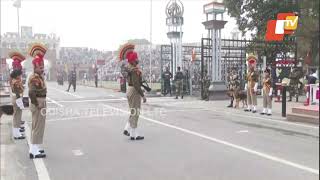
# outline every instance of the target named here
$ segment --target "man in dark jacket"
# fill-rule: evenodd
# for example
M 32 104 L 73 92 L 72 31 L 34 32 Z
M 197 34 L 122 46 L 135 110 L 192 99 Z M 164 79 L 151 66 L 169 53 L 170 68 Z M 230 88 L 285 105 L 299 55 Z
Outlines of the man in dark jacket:
M 75 93 L 76 89 L 76 71 L 74 70 L 73 69 L 70 73 L 68 78 L 69 84 L 67 91 L 68 93 L 72 84 Z

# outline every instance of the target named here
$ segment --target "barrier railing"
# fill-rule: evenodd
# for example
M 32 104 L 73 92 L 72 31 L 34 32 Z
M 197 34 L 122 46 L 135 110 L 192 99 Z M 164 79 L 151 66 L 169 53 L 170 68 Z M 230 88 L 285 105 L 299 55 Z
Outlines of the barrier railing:
M 319 89 L 319 84 L 310 84 L 306 85 L 307 90 L 306 97 L 307 95 L 307 99 L 304 104 L 306 106 L 312 105 L 319 104 L 319 98 L 320 94 Z

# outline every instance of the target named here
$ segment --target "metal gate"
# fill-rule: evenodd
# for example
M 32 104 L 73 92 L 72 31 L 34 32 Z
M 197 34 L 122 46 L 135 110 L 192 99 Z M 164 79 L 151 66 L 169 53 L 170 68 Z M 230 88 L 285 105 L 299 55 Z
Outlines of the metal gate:
M 233 39 L 222 39 L 221 42 L 221 70 L 222 80 L 227 83 L 227 79 L 228 73 L 232 68 L 236 68 L 241 81 L 241 88 L 244 88 L 246 72 L 247 72 L 246 57 L 247 53 L 255 53 L 258 57 L 257 67 L 260 74 L 259 87 L 261 85 L 263 69 L 262 65 L 263 65 L 262 57 L 266 56 L 266 65 L 270 66 L 275 64 L 278 58 L 285 59 L 290 58 L 297 62 L 297 48 L 295 40 L 287 40 L 283 42 L 272 42 L 248 40 L 244 39 L 243 40 Z M 203 87 L 202 81 L 204 74 L 204 70 L 206 69 L 208 74 L 212 74 L 212 38 L 201 38 L 201 46 L 182 46 L 183 52 L 183 65 L 182 70 L 185 70 L 186 78 L 184 88 L 186 94 L 190 94 L 202 97 Z M 173 65 L 172 58 L 173 50 L 171 45 L 161 45 L 161 75 L 163 72 L 164 67 L 169 67 L 171 72 L 173 72 Z M 282 67 L 282 71 L 287 75 L 290 70 L 290 67 Z M 192 63 L 191 61 L 192 51 L 195 50 L 196 58 Z M 267 53 L 270 48 L 273 54 L 269 54 Z M 174 83 L 172 83 L 172 90 L 174 90 Z M 163 82 L 161 88 L 163 91 Z
M 201 56 L 200 58 L 201 52 L 201 47 L 199 46 L 182 46 L 182 65 L 181 69 L 184 73 L 185 77 L 184 84 L 183 83 L 184 94 L 190 95 L 191 94 L 200 92 L 201 66 L 200 68 L 201 62 L 200 63 Z M 174 75 L 175 70 L 173 68 L 173 49 L 172 45 L 161 45 L 161 91 L 163 95 L 164 91 L 164 85 L 162 77 L 162 75 L 166 67 L 169 67 L 170 72 Z M 173 95 L 175 92 L 175 84 L 173 79 L 172 81 L 172 89 Z M 191 61 L 193 51 L 195 53 L 195 57 L 194 61 Z

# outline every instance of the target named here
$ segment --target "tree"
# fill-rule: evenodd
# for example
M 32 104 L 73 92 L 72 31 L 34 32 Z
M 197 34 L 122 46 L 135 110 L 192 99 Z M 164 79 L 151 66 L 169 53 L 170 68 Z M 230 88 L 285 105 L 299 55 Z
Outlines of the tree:
M 295 33 L 291 37 L 286 37 L 280 50 L 279 49 L 269 48 L 265 49 L 265 53 L 276 55 L 275 51 L 281 51 L 293 50 L 293 46 L 291 46 L 290 40 L 296 38 L 295 40 L 298 44 L 298 57 L 306 58 L 307 52 L 311 52 L 312 56 L 312 64 L 319 64 L 319 62 L 316 58 L 319 54 L 319 6 L 319 0 L 246 0 L 223 0 L 228 10 L 228 14 L 236 19 L 238 25 L 243 35 L 248 31 L 252 31 L 252 36 L 254 40 L 264 40 L 266 30 L 267 20 L 276 19 L 277 13 L 293 12 L 299 15 L 299 24 Z M 252 44 L 251 47 L 255 49 L 256 44 Z

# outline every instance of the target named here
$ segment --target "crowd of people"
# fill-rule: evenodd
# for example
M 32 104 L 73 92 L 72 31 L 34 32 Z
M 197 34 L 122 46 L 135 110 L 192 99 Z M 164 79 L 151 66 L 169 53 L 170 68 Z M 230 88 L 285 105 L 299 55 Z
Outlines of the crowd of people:
M 66 64 L 77 64 L 88 65 L 88 69 L 94 64 L 96 64 L 96 60 L 100 59 L 105 60 L 105 64 L 99 67 L 100 75 L 100 79 L 106 81 L 117 81 L 121 76 L 120 70 L 121 62 L 119 62 L 117 52 L 113 52 L 109 51 L 105 52 L 94 49 L 75 47 L 77 48 L 61 48 L 60 53 L 60 61 Z M 148 45 L 141 45 L 136 48 L 139 55 L 139 64 L 144 73 L 144 79 L 148 81 L 148 82 L 159 83 L 161 79 L 160 54 L 160 46 L 153 47 L 151 52 L 152 56 L 151 67 L 151 76 L 150 73 L 150 50 Z M 89 79 L 93 79 L 93 73 L 87 72 Z M 61 72 L 56 73 L 59 74 L 66 74 Z M 78 78 L 82 79 L 83 77 L 81 76 Z

